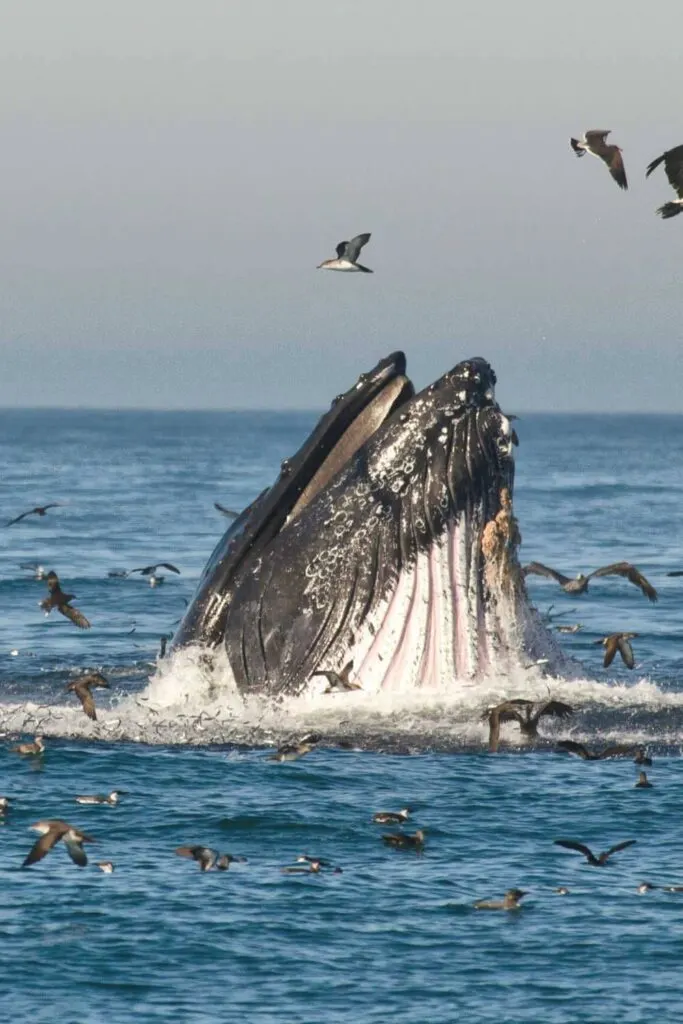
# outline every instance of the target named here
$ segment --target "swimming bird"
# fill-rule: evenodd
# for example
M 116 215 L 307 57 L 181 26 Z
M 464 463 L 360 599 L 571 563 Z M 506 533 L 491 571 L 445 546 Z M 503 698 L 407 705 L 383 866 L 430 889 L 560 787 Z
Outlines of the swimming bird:
M 94 864 L 104 873 L 109 874 L 113 873 L 115 869 L 115 865 L 110 861 L 99 861 Z
M 378 812 L 374 814 L 372 819 L 374 823 L 381 824 L 404 824 L 408 819 L 411 812 L 409 808 L 405 808 L 395 812 Z
M 217 502 L 214 502 L 214 508 L 220 512 L 224 515 L 233 519 L 238 518 L 241 513 L 227 508 Z
M 580 852 L 584 855 L 588 863 L 593 866 L 605 866 L 609 858 L 615 853 L 636 844 L 636 840 L 630 840 L 622 842 L 601 853 L 596 857 L 588 847 L 578 842 L 571 840 L 560 839 L 554 841 L 554 844 L 572 850 Z
M 362 686 L 358 682 L 350 680 L 350 673 L 353 668 L 353 661 L 349 661 L 339 672 L 332 670 L 324 670 L 320 669 L 313 672 L 311 677 L 318 676 L 324 676 L 328 681 L 328 686 L 324 694 L 357 690 L 361 690 Z
M 314 857 L 307 855 L 301 855 L 296 858 L 296 864 L 293 866 L 288 866 L 281 869 L 282 873 L 295 874 L 321 873 L 323 869 L 330 868 L 330 873 L 337 874 L 343 873 L 341 868 L 333 865 L 328 861 L 321 858 Z M 307 865 L 305 866 L 296 866 L 298 865 Z
M 84 805 L 103 805 L 116 806 L 119 801 L 119 796 L 126 795 L 127 791 L 118 790 L 114 790 L 107 795 L 103 794 L 79 795 L 74 798 L 77 803 Z
M 623 662 L 628 669 L 633 669 L 635 664 L 634 653 L 631 645 L 629 641 L 639 635 L 635 633 L 614 633 L 594 641 L 594 644 L 604 646 L 605 650 L 603 664 L 606 669 L 613 661 L 618 650 L 620 654 Z
M 644 748 L 639 748 L 634 759 L 634 764 L 641 766 L 651 767 L 653 763 L 652 759 L 646 752 Z
M 42 755 L 45 749 L 45 747 L 42 735 L 35 735 L 33 742 L 19 744 L 11 748 L 11 752 L 17 753 L 23 756 L 35 756 Z
M 4 816 L 10 809 L 10 803 L 13 802 L 13 798 L 5 796 L 0 796 L 0 817 Z
M 285 744 L 279 747 L 274 755 L 269 755 L 268 760 L 283 762 L 296 760 L 311 752 L 320 741 L 320 737 L 315 734 L 306 734 L 299 742 Z
M 645 771 L 640 771 L 638 780 L 635 784 L 635 788 L 652 788 L 653 784 L 649 780 Z
M 82 705 L 84 713 L 92 720 L 97 720 L 95 704 L 91 689 L 93 687 L 109 688 L 109 684 L 105 677 L 98 672 L 93 672 L 79 678 L 69 683 L 65 689 L 74 693 L 79 699 Z
M 622 190 L 628 190 L 628 185 L 622 157 L 622 151 L 617 145 L 607 144 L 606 139 L 611 132 L 610 130 L 590 130 L 585 132 L 582 141 L 571 137 L 570 144 L 578 158 L 588 152 L 602 160 L 608 168 L 612 177 Z
M 42 565 L 33 563 L 20 563 L 18 567 L 24 570 L 28 570 L 32 572 L 36 580 L 41 580 L 45 578 L 46 574 L 46 570 Z
M 553 890 L 555 894 L 562 895 L 566 895 L 570 894 L 570 890 L 567 887 L 561 886 Z
M 646 597 L 653 602 L 657 602 L 657 593 L 655 589 L 636 567 L 627 562 L 615 563 L 598 569 L 586 575 L 578 574 L 574 580 L 540 563 L 533 562 L 522 568 L 523 575 L 533 574 L 544 576 L 556 580 L 565 592 L 578 595 L 586 592 L 591 579 L 611 575 L 618 575 L 626 578 L 633 584 L 638 586 Z
M 28 516 L 32 515 L 36 515 L 43 518 L 47 513 L 48 509 L 56 507 L 62 507 L 61 503 L 51 503 L 44 506 L 39 506 L 25 512 L 13 519 L 7 522 L 6 525 L 8 527 L 21 521 Z
M 83 842 L 95 842 L 95 840 L 77 828 L 62 820 L 56 819 L 54 820 L 42 820 L 29 827 L 32 830 L 40 833 L 40 837 L 29 852 L 21 867 L 26 867 L 43 859 L 59 841 L 63 841 L 70 857 L 78 866 L 83 867 L 87 865 L 87 857 L 83 848 Z
M 641 882 L 636 889 L 639 894 L 644 894 L 650 891 L 655 890 L 659 887 L 649 882 Z
M 518 888 L 514 888 L 507 891 L 504 895 L 503 899 L 498 901 L 494 900 L 482 900 L 476 901 L 473 905 L 476 910 L 497 910 L 508 911 L 521 909 L 520 900 L 529 893 Z
M 482 720 L 489 720 L 489 752 L 495 752 L 499 749 L 500 727 L 501 723 L 509 721 L 517 721 L 523 736 L 527 739 L 537 738 L 540 718 L 545 715 L 563 718 L 572 714 L 574 709 L 570 706 L 558 701 L 538 702 L 518 698 L 505 701 L 498 705 L 488 709 L 482 714 Z
M 582 744 L 572 740 L 562 740 L 557 743 L 558 747 L 585 760 L 593 761 L 606 759 L 610 758 L 627 756 L 633 753 L 635 749 L 633 745 L 613 745 L 608 747 L 601 751 L 595 752 L 591 751 Z
M 349 241 L 342 241 L 336 247 L 337 258 L 327 259 L 318 265 L 318 269 L 324 269 L 348 272 L 359 272 L 372 273 L 373 271 L 357 262 L 358 257 L 363 246 L 371 239 L 371 233 L 363 233 L 356 236 Z
M 79 609 L 73 608 L 70 603 L 74 599 L 75 595 L 64 593 L 61 588 L 59 579 L 55 571 L 50 571 L 47 576 L 47 583 L 49 596 L 39 603 L 48 616 L 55 607 L 63 615 L 69 619 L 78 627 L 84 629 L 90 628 L 91 624 Z
M 671 186 L 677 194 L 677 200 L 667 202 L 656 211 L 664 219 L 668 219 L 681 213 L 683 209 L 683 144 L 663 153 L 663 154 L 648 165 L 646 173 L 647 178 L 663 161 L 666 175 Z M 669 573 L 668 575 L 681 575 L 679 574 Z
M 401 833 L 393 834 L 383 834 L 381 837 L 384 843 L 395 848 L 403 848 L 420 849 L 424 846 L 425 840 L 425 834 L 422 829 L 418 829 L 414 834 Z
M 247 858 L 229 854 L 221 854 L 210 848 L 198 845 L 182 847 L 176 848 L 175 853 L 180 856 L 192 859 L 198 862 L 201 871 L 205 871 L 213 869 L 220 870 L 228 870 L 231 862 L 246 862 Z
M 574 634 L 579 632 L 583 628 L 583 624 L 578 623 L 571 625 L 559 625 L 555 627 L 557 632 L 567 634 Z

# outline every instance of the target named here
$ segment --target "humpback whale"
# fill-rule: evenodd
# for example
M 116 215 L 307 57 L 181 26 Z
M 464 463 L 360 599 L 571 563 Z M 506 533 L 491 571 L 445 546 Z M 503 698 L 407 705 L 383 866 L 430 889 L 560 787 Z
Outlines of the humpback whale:
M 334 402 L 296 454 L 282 464 L 280 475 L 230 526 L 212 554 L 173 641 L 174 648 L 192 645 L 225 650 L 239 690 L 274 695 L 300 693 L 317 672 L 340 672 L 352 662 L 350 677 L 365 691 L 449 687 L 528 668 L 540 654 L 562 660 L 560 649 L 528 602 L 516 552 L 521 539 L 512 506 L 514 430 L 495 400 L 496 375 L 482 357 L 466 359 L 418 394 L 405 374 L 405 356 L 399 351 L 386 358 Z

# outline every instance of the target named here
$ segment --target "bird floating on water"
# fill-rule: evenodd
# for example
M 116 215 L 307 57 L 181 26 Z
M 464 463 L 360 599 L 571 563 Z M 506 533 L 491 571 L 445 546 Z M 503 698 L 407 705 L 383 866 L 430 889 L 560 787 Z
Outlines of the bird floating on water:
M 383 834 L 381 838 L 385 844 L 397 848 L 421 849 L 425 843 L 425 831 L 419 828 L 414 834 L 401 833 L 391 834 Z
M 4 816 L 10 809 L 10 803 L 13 802 L 13 798 L 5 796 L 0 796 L 0 817 Z
M 538 735 L 538 724 L 542 716 L 566 717 L 572 714 L 574 709 L 570 706 L 559 701 L 536 702 L 519 698 L 515 698 L 503 702 L 485 711 L 481 716 L 482 720 L 489 720 L 489 752 L 497 752 L 499 746 L 501 722 L 515 721 L 519 724 L 522 735 L 527 739 L 535 739 Z
M 27 517 L 33 515 L 43 517 L 47 514 L 47 510 L 56 507 L 63 507 L 61 503 L 51 503 L 44 506 L 35 507 L 25 512 L 6 523 L 7 528 L 21 521 Z
M 246 862 L 247 858 L 240 856 L 228 854 L 222 854 L 212 849 L 199 845 L 183 846 L 176 848 L 175 853 L 180 856 L 192 859 L 198 862 L 201 871 L 207 871 L 212 869 L 225 871 L 229 869 L 230 863 L 235 862 Z
M 371 239 L 371 233 L 363 233 L 356 236 L 349 241 L 342 241 L 336 247 L 337 258 L 328 259 L 319 264 L 317 269 L 324 269 L 347 272 L 356 272 L 373 273 L 373 271 L 357 262 L 358 257 L 363 246 Z
M 560 839 L 554 841 L 554 844 L 568 849 L 580 852 L 584 855 L 588 863 L 593 866 L 605 866 L 612 855 L 635 844 L 637 840 L 629 840 L 619 843 L 605 851 L 599 853 L 596 857 L 588 847 L 581 843 L 571 840 Z
M 47 583 L 49 596 L 39 603 L 45 612 L 46 616 L 55 608 L 78 627 L 84 629 L 90 628 L 91 624 L 80 610 L 71 606 L 70 602 L 76 597 L 72 594 L 67 594 L 62 591 L 58 576 L 54 571 L 50 571 L 47 576 Z
M 82 867 L 87 866 L 87 857 L 82 844 L 88 842 L 95 842 L 95 840 L 77 828 L 62 820 L 56 819 L 54 820 L 40 820 L 29 828 L 41 834 L 36 842 L 23 862 L 22 867 L 26 867 L 37 862 L 46 856 L 59 841 L 63 841 L 73 862 Z
M 579 140 L 575 138 L 570 138 L 570 144 L 577 157 L 583 157 L 587 151 L 602 160 L 608 168 L 612 177 L 622 190 L 628 190 L 628 185 L 622 155 L 622 151 L 618 146 L 606 143 L 607 136 L 611 134 L 611 130 L 590 130 L 585 132 L 583 139 Z
M 275 761 L 279 762 L 292 761 L 299 759 L 312 751 L 320 741 L 320 737 L 316 734 L 308 734 L 297 742 L 284 744 L 277 749 L 276 753 L 268 756 L 267 760 Z
M 529 893 L 514 887 L 506 892 L 502 900 L 478 900 L 473 905 L 476 910 L 493 910 L 508 911 L 521 909 L 520 900 Z
M 646 179 L 663 161 L 665 172 L 671 186 L 677 194 L 677 199 L 666 203 L 655 211 L 664 219 L 670 219 L 683 211 L 683 144 L 665 152 L 648 165 L 646 173 Z M 681 573 L 670 573 L 666 575 L 681 575 Z
M 617 652 L 619 652 L 622 660 L 628 669 L 633 669 L 635 664 L 634 652 L 629 641 L 639 635 L 635 633 L 620 632 L 609 635 L 594 641 L 594 644 L 604 646 L 605 650 L 603 664 L 605 668 L 609 667 L 613 661 Z
M 555 570 L 537 562 L 532 562 L 522 568 L 524 576 L 531 574 L 544 576 L 555 580 L 566 593 L 577 595 L 585 593 L 592 578 L 617 575 L 627 578 L 630 582 L 639 587 L 645 596 L 652 602 L 657 602 L 657 593 L 655 589 L 636 567 L 627 562 L 615 563 L 598 569 L 586 575 L 579 574 L 573 579 Z
M 95 704 L 91 689 L 93 687 L 109 688 L 109 683 L 105 677 L 98 672 L 93 672 L 79 678 L 69 683 L 65 689 L 74 693 L 80 700 L 85 714 L 92 720 L 97 720 Z
M 410 816 L 411 811 L 410 808 L 404 808 L 396 812 L 378 812 L 374 814 L 372 819 L 374 823 L 381 824 L 402 824 L 406 822 Z
M 634 753 L 635 747 L 632 745 L 612 745 L 598 752 L 591 751 L 584 745 L 578 742 L 571 740 L 561 740 L 556 744 L 559 748 L 584 760 L 591 761 L 602 760 L 611 758 L 628 756 Z
M 110 861 L 99 861 L 94 863 L 100 870 L 102 872 L 106 874 L 112 874 L 115 869 L 115 865 Z
M 119 796 L 126 795 L 127 791 L 121 790 L 113 790 L 108 795 L 102 794 L 91 794 L 79 795 L 74 798 L 77 803 L 84 805 L 103 805 L 116 806 L 119 802 Z
M 19 744 L 9 749 L 10 750 L 23 756 L 35 756 L 42 755 L 45 750 L 44 740 L 42 735 L 36 735 L 33 741 L 31 742 Z
M 644 748 L 639 748 L 634 759 L 634 764 L 641 766 L 651 767 L 653 763 L 652 759 L 646 752 Z
M 652 788 L 653 784 L 649 780 L 645 771 L 640 771 L 638 780 L 635 784 L 635 788 Z
M 583 629 L 583 623 L 576 623 L 578 624 L 566 625 L 559 625 L 555 627 L 556 631 L 560 633 L 567 634 L 575 634 Z

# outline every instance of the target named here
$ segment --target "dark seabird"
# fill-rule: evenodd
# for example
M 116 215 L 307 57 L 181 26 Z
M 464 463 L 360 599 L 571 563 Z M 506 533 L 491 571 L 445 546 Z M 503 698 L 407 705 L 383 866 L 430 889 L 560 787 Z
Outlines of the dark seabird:
M 176 567 L 169 563 L 157 563 L 155 564 L 138 568 L 134 568 L 129 571 L 131 573 L 139 572 L 141 575 L 146 576 L 154 575 L 159 568 L 164 568 L 176 574 L 180 574 L 182 572 Z
M 672 571 L 665 574 L 669 577 L 679 577 L 683 576 L 683 570 L 680 570 L 676 571 Z
M 578 595 L 586 592 L 591 579 L 611 575 L 618 575 L 626 578 L 632 583 L 638 586 L 649 600 L 653 602 L 657 602 L 657 592 L 648 581 L 634 566 L 627 562 L 615 563 L 598 569 L 586 575 L 578 574 L 576 578 L 572 579 L 540 563 L 533 562 L 522 568 L 524 575 L 533 574 L 544 576 L 556 580 L 565 592 Z
M 582 744 L 571 740 L 558 741 L 557 746 L 571 754 L 573 754 L 584 760 L 592 761 L 627 756 L 633 753 L 635 749 L 633 745 L 615 745 L 608 747 L 601 751 L 595 752 L 591 751 Z
M 90 623 L 80 610 L 72 607 L 70 603 L 76 595 L 64 593 L 61 588 L 59 579 L 55 571 L 49 571 L 47 578 L 47 584 L 49 592 L 49 596 L 39 603 L 48 616 L 55 607 L 63 615 L 69 619 L 78 627 L 84 629 L 90 628 Z
M 408 819 L 411 812 L 409 808 L 404 808 L 397 812 L 378 812 L 374 814 L 372 819 L 374 823 L 381 824 L 404 824 Z
M 646 752 L 643 748 L 639 748 L 634 759 L 634 764 L 641 766 L 651 767 L 653 763 L 652 759 Z
M 636 840 L 630 840 L 622 842 L 601 853 L 596 857 L 588 847 L 578 842 L 571 840 L 560 839 L 554 841 L 554 844 L 572 850 L 580 852 L 584 855 L 588 863 L 593 866 L 605 866 L 609 858 L 615 853 L 636 844 Z
M 639 894 L 644 894 L 650 891 L 655 890 L 660 887 L 648 882 L 641 882 L 636 889 Z
M 192 859 L 198 862 L 201 871 L 205 871 L 213 869 L 220 870 L 228 870 L 231 862 L 246 862 L 247 858 L 240 856 L 236 856 L 229 854 L 221 854 L 210 848 L 198 845 L 190 846 L 176 848 L 175 853 L 180 856 Z
M 42 820 L 29 827 L 32 831 L 39 832 L 41 836 L 36 842 L 23 862 L 22 867 L 26 867 L 43 859 L 59 841 L 63 841 L 73 862 L 82 867 L 87 866 L 87 857 L 83 848 L 83 842 L 96 842 L 93 838 L 62 820 L 56 820 Z
M 328 681 L 328 686 L 324 694 L 357 690 L 361 690 L 362 686 L 357 682 L 350 679 L 350 673 L 353 668 L 353 661 L 349 661 L 340 671 L 318 669 L 312 673 L 312 677 L 319 676 L 324 676 Z
M 217 502 L 214 502 L 214 508 L 224 515 L 233 519 L 238 518 L 241 513 L 237 511 L 227 508 Z
M 83 805 L 103 805 L 116 806 L 119 801 L 119 796 L 126 795 L 127 791 L 118 790 L 114 790 L 107 795 L 103 794 L 79 795 L 75 797 L 75 801 Z
M 528 892 L 516 888 L 506 891 L 503 900 L 482 900 L 476 901 L 473 905 L 476 910 L 499 910 L 508 911 L 521 909 L 520 901 Z
M 312 751 L 320 741 L 320 737 L 316 734 L 306 734 L 299 742 L 285 744 L 279 747 L 275 754 L 268 756 L 267 760 L 282 762 L 296 760 Z
M 649 780 L 645 771 L 640 771 L 638 780 L 635 784 L 635 788 L 652 788 L 653 784 Z
M 11 748 L 11 752 L 17 753 L 23 756 L 35 756 L 42 755 L 45 749 L 42 735 L 36 735 L 33 742 L 19 744 Z
M 674 885 L 670 886 L 661 886 L 662 891 L 671 892 L 683 892 L 683 885 Z
M 571 625 L 559 625 L 555 627 L 557 632 L 567 634 L 574 634 L 579 632 L 583 628 L 583 624 L 578 623 Z
M 326 260 L 318 265 L 318 269 L 324 269 L 348 272 L 359 272 L 372 273 L 373 271 L 357 262 L 358 257 L 363 246 L 371 239 L 371 233 L 362 233 L 348 241 L 342 241 L 336 247 L 336 258 Z
M 77 679 L 68 684 L 64 690 L 74 692 L 81 702 L 84 712 L 90 719 L 95 720 L 97 719 L 95 704 L 91 689 L 93 687 L 109 688 L 109 684 L 105 677 L 98 672 L 93 672 Z
M 628 669 L 633 669 L 635 664 L 634 653 L 631 645 L 629 641 L 639 635 L 635 633 L 614 633 L 592 642 L 597 645 L 603 645 L 605 649 L 603 664 L 606 669 L 613 661 L 617 652 L 619 652 L 623 662 Z
M 555 894 L 562 895 L 566 895 L 570 894 L 570 890 L 567 887 L 561 886 L 553 890 Z
M 606 144 L 606 138 L 612 132 L 608 130 L 590 130 L 585 132 L 582 140 L 570 138 L 570 144 L 577 157 L 582 157 L 586 151 L 601 159 L 607 166 L 611 175 L 621 189 L 627 190 L 628 185 L 620 148 L 616 145 Z
M 501 722 L 514 721 L 518 722 L 522 735 L 527 739 L 535 739 L 538 735 L 538 724 L 542 716 L 565 717 L 573 713 L 573 708 L 559 701 L 535 702 L 519 698 L 505 701 L 483 713 L 482 720 L 488 720 L 490 729 L 489 734 L 489 752 L 495 752 L 499 749 L 500 728 Z
M 421 849 L 424 845 L 425 841 L 425 832 L 421 829 L 419 829 L 413 834 L 400 833 L 396 834 L 383 834 L 381 838 L 385 844 L 397 848 Z
M 33 563 L 20 563 L 19 568 L 30 571 L 32 572 L 35 579 L 40 580 L 44 579 L 46 575 L 46 571 L 43 565 Z
M 680 145 L 666 152 L 649 164 L 646 173 L 646 178 L 663 162 L 668 181 L 678 196 L 677 200 L 668 202 L 656 210 L 664 219 L 668 219 L 681 213 L 683 209 L 683 145 Z M 667 575 L 681 575 L 681 573 L 670 573 Z
M 28 516 L 32 515 L 36 515 L 43 518 L 46 514 L 48 509 L 56 507 L 62 507 L 61 503 L 52 503 L 44 506 L 36 507 L 7 522 L 6 525 L 8 527 L 21 521 Z
M 97 866 L 103 873 L 108 874 L 113 873 L 115 869 L 115 865 L 110 861 L 101 861 L 95 862 L 95 866 Z

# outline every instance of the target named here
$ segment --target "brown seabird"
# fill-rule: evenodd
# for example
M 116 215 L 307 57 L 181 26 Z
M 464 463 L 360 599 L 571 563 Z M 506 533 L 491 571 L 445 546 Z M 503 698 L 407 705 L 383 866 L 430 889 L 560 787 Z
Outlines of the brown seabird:
M 267 760 L 280 762 L 293 761 L 299 759 L 312 751 L 320 741 L 320 737 L 316 734 L 308 734 L 297 742 L 284 744 L 277 749 L 276 753 L 268 756 Z
M 633 584 L 638 586 L 646 597 L 653 602 L 657 602 L 657 593 L 655 589 L 636 567 L 627 562 L 615 563 L 598 569 L 586 575 L 578 574 L 575 579 L 570 578 L 555 570 L 537 562 L 533 562 L 523 567 L 522 571 L 525 576 L 531 574 L 540 575 L 553 579 L 558 582 L 563 590 L 567 593 L 579 595 L 587 591 L 590 580 L 594 578 L 612 575 L 618 575 L 626 578 Z
M 575 138 L 570 138 L 570 144 L 577 157 L 583 157 L 586 152 L 590 153 L 603 161 L 607 166 L 612 177 L 622 190 L 628 190 L 628 185 L 622 157 L 622 151 L 618 146 L 606 143 L 606 139 L 612 130 L 590 130 L 585 132 L 583 139 L 579 140 Z
M 631 645 L 629 641 L 639 635 L 635 633 L 631 633 L 622 632 L 618 633 L 614 633 L 594 641 L 594 644 L 604 646 L 605 650 L 603 664 L 605 668 L 609 667 L 613 661 L 617 652 L 619 652 L 623 662 L 627 668 L 632 670 L 635 664 L 634 653 Z
M 87 865 L 87 857 L 83 848 L 83 842 L 95 842 L 95 840 L 77 828 L 62 820 L 56 819 L 52 820 L 40 820 L 29 828 L 40 833 L 40 837 L 36 842 L 23 862 L 22 867 L 26 867 L 37 862 L 46 856 L 59 841 L 63 841 L 70 857 L 78 866 L 83 867 Z
M 663 153 L 663 154 L 649 164 L 646 173 L 647 178 L 663 161 L 665 172 L 670 184 L 676 193 L 678 198 L 665 204 L 656 211 L 664 219 L 668 219 L 677 215 L 683 211 L 683 144 Z M 666 575 L 682 575 L 679 573 L 670 573 Z
M 38 756 L 44 753 L 45 747 L 42 735 L 35 735 L 33 742 L 19 744 L 11 748 L 10 751 L 17 753 L 23 756 Z
M 527 739 L 535 739 L 538 735 L 538 724 L 542 716 L 565 717 L 573 713 L 573 707 L 558 701 L 536 702 L 519 698 L 505 701 L 498 705 L 488 709 L 482 715 L 482 720 L 489 720 L 489 752 L 497 752 L 499 745 L 501 723 L 509 721 L 515 721 L 519 724 L 522 735 Z
M 50 571 L 47 576 L 47 583 L 49 596 L 39 603 L 48 616 L 55 607 L 63 615 L 69 619 L 78 627 L 84 629 L 90 628 L 90 623 L 80 610 L 71 606 L 70 602 L 74 599 L 75 595 L 64 593 L 61 588 L 59 579 L 55 571 Z
M 529 893 L 518 888 L 514 888 L 507 891 L 504 895 L 503 899 L 498 901 L 494 900 L 482 900 L 476 901 L 473 905 L 476 910 L 495 910 L 508 911 L 521 909 L 520 900 Z
M 109 684 L 105 677 L 98 672 L 93 672 L 79 678 L 69 683 L 65 689 L 74 693 L 79 699 L 82 705 L 84 713 L 92 720 L 97 720 L 95 704 L 91 689 L 93 687 L 109 688 Z
M 25 512 L 6 523 L 7 528 L 21 521 L 28 516 L 32 515 L 36 515 L 43 518 L 46 514 L 48 509 L 56 507 L 62 507 L 62 503 L 51 503 L 44 506 L 39 506 Z
M 371 233 L 362 233 L 348 241 L 342 241 L 336 247 L 337 258 L 328 259 L 319 264 L 317 269 L 324 269 L 347 272 L 356 272 L 373 273 L 373 271 L 357 262 L 358 257 L 363 246 L 371 239 Z
M 605 866 L 609 858 L 615 853 L 636 844 L 636 840 L 630 840 L 619 843 L 607 850 L 600 853 L 596 857 L 588 847 L 581 843 L 571 840 L 560 839 L 554 841 L 554 844 L 568 849 L 580 852 L 584 855 L 588 863 L 593 866 Z
M 324 676 L 328 681 L 328 686 L 324 694 L 357 690 L 361 690 L 362 686 L 358 682 L 350 680 L 350 674 L 353 668 L 353 661 L 349 661 L 340 671 L 318 669 L 313 672 L 311 677 L 320 676 Z
M 425 831 L 419 828 L 414 834 L 401 833 L 391 834 L 383 834 L 381 838 L 385 844 L 395 848 L 412 849 L 420 850 L 425 845 Z
M 578 742 L 571 740 L 561 740 L 556 744 L 559 748 L 584 760 L 591 761 L 601 760 L 616 757 L 623 757 L 632 754 L 636 748 L 634 745 L 612 745 L 598 752 L 591 751 L 584 745 Z
M 183 846 L 176 848 L 175 853 L 180 856 L 192 859 L 198 862 L 201 871 L 205 871 L 215 869 L 224 871 L 229 869 L 230 863 L 237 862 L 246 862 L 248 859 L 242 856 L 227 854 L 221 854 L 214 850 L 200 845 L 194 845 L 192 846 Z

